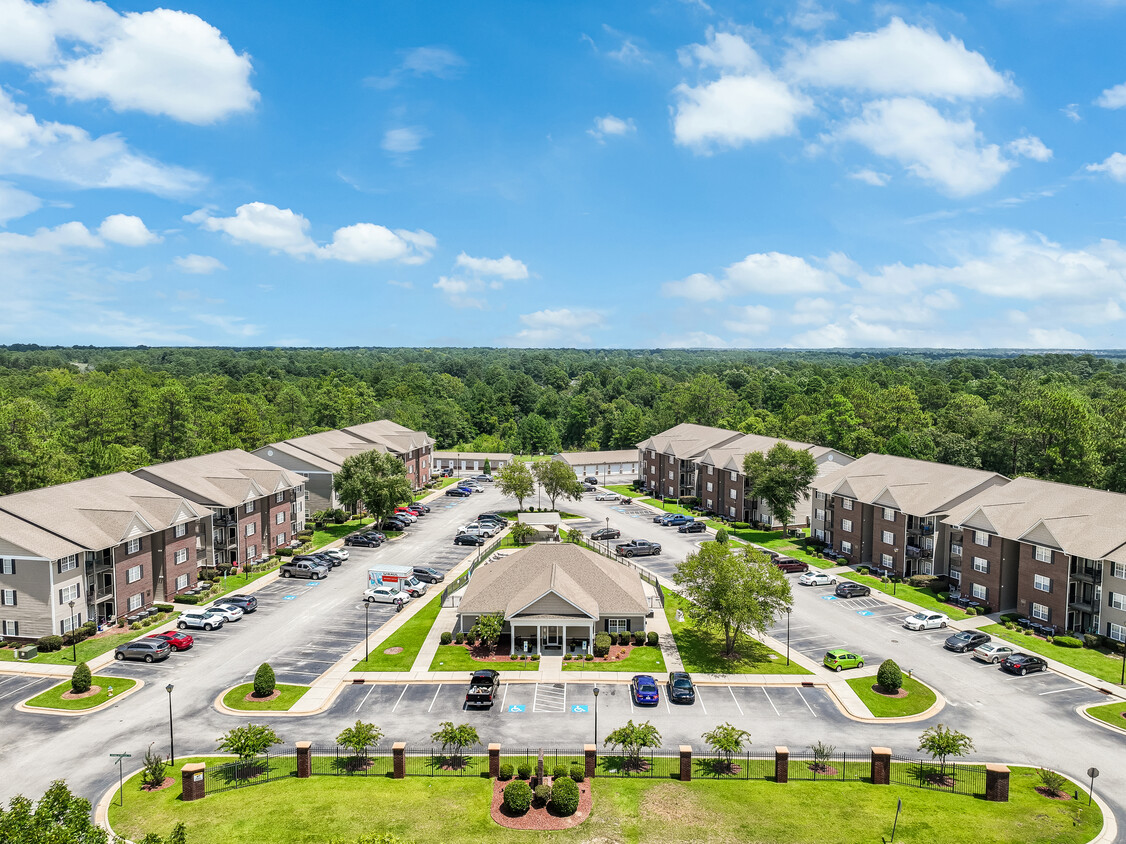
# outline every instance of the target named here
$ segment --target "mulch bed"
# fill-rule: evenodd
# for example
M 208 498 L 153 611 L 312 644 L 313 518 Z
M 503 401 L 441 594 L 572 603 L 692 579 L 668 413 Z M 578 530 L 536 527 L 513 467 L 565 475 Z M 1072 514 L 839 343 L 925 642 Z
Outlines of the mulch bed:
M 243 697 L 245 702 L 261 702 L 272 701 L 280 697 L 282 691 L 276 689 L 269 696 L 261 697 L 256 696 L 253 691 Z
M 836 768 L 830 765 L 821 764 L 817 763 L 813 763 L 808 766 L 811 772 L 818 776 L 835 776 L 840 772 Z
M 571 816 L 557 816 L 545 807 L 539 808 L 533 807 L 521 815 L 509 815 L 503 805 L 503 788 L 514 780 L 502 781 L 493 779 L 493 794 L 491 806 L 491 817 L 499 825 L 505 828 L 527 830 L 561 830 L 573 828 L 587 819 L 592 809 L 592 797 L 589 780 L 577 784 L 580 791 L 579 809 Z
M 149 792 L 159 791 L 170 787 L 175 781 L 173 777 L 165 777 L 162 783 L 158 786 L 152 787 L 145 785 L 142 786 L 142 791 Z
M 480 661 L 508 662 L 512 661 L 508 651 L 508 645 L 504 644 L 491 651 L 479 645 L 471 645 L 463 644 L 472 659 Z M 615 645 L 611 647 L 607 657 L 599 657 L 590 661 L 600 663 L 613 662 L 626 658 L 636 648 L 649 646 L 625 646 Z M 574 656 L 569 662 L 584 662 L 584 655 L 579 654 Z M 530 662 L 532 654 L 527 654 Z M 525 655 L 518 651 L 517 656 Z M 385 653 L 398 651 L 390 650 Z M 659 649 L 653 647 L 654 652 Z
M 383 653 L 388 655 L 392 655 L 402 653 L 404 649 L 403 647 L 391 647 L 384 650 Z
M 1068 801 L 1073 799 L 1072 795 L 1062 791 L 1058 792 L 1053 792 L 1043 786 L 1036 786 L 1035 791 L 1045 798 L 1061 801 Z
M 871 687 L 871 691 L 884 697 L 898 699 L 904 698 L 908 696 L 909 692 L 903 688 L 899 689 L 895 694 L 890 694 L 884 691 L 880 685 L 876 684 Z
M 87 692 L 76 694 L 70 691 L 66 692 L 61 695 L 61 699 L 70 701 L 83 699 L 95 696 L 102 691 L 102 687 L 93 684 Z
M 924 778 L 928 784 L 940 786 L 944 788 L 953 788 L 955 783 L 954 777 L 950 775 L 944 775 L 937 773 L 927 773 Z

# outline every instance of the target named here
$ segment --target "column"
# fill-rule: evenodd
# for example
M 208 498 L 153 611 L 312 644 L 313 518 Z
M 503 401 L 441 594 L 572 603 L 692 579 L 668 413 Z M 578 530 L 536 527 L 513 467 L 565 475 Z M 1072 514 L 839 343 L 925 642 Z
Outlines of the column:
M 585 774 L 588 779 L 595 777 L 597 765 L 597 749 L 595 744 L 586 744 L 584 747 L 584 752 Z
M 535 652 L 540 653 L 542 649 L 541 646 L 542 636 L 542 632 L 541 625 L 537 623 L 536 628 L 536 637 Z
M 401 779 L 405 778 L 405 748 L 406 746 L 404 742 L 397 742 L 393 744 L 393 778 L 397 779 Z
M 307 778 L 311 776 L 311 743 L 307 741 L 296 742 L 297 766 L 297 778 Z
M 205 798 L 205 765 L 201 763 L 192 763 L 183 766 L 181 776 L 182 800 L 186 802 Z
M 789 754 L 788 747 L 784 746 L 775 746 L 775 778 L 777 783 L 788 783 L 788 768 Z
M 872 783 L 878 785 L 890 785 L 890 777 L 891 750 L 885 747 L 871 747 L 871 775 Z
M 679 772 L 679 777 L 682 782 L 689 782 L 692 778 L 692 747 L 687 745 L 679 745 L 679 757 L 680 761 Z
M 986 800 L 994 802 L 1009 802 L 1009 781 L 1010 771 L 1007 766 L 990 762 L 986 767 Z
M 490 743 L 488 746 L 489 772 L 489 776 L 494 779 L 499 777 L 500 769 L 500 755 L 501 745 L 498 743 Z

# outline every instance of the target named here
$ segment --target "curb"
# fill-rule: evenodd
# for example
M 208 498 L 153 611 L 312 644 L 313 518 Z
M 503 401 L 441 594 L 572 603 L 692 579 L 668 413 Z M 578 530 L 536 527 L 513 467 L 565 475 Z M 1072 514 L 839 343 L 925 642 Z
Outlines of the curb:
M 146 685 L 144 680 L 136 679 L 134 686 L 96 706 L 88 709 L 78 710 L 69 710 L 53 708 L 28 706 L 27 702 L 38 695 L 34 695 L 17 703 L 13 708 L 18 711 L 31 714 L 56 715 L 70 717 L 77 717 L 97 713 L 112 706 L 136 692 Z M 125 679 L 135 679 L 133 678 L 121 678 Z
M 1119 728 L 1095 718 L 1088 714 L 1087 710 L 1098 707 L 1107 705 L 1107 703 L 1096 703 L 1092 704 L 1083 704 L 1075 707 L 1074 711 L 1086 720 L 1104 729 L 1120 735 L 1126 735 L 1126 727 Z M 1124 704 L 1124 711 L 1126 711 L 1126 704 Z M 1123 722 L 1126 723 L 1126 718 Z
M 825 689 L 843 715 L 853 721 L 870 724 L 892 724 L 915 723 L 930 719 L 944 709 L 946 705 L 946 699 L 938 690 L 924 683 L 936 696 L 935 702 L 926 710 L 915 715 L 903 716 L 882 717 L 857 715 L 850 711 L 844 701 L 839 697 L 831 684 L 824 684 Z
M 293 717 L 319 714 L 327 709 L 339 694 L 339 690 L 333 692 L 319 708 L 315 710 L 296 712 L 289 710 L 254 710 L 234 709 L 227 706 L 223 703 L 224 697 L 237 686 L 222 690 L 213 703 L 213 708 L 221 714 L 238 716 L 249 715 L 256 717 L 265 717 L 284 716 Z M 313 688 L 310 684 L 307 688 L 306 695 L 314 689 Z M 300 698 L 294 704 L 299 702 Z

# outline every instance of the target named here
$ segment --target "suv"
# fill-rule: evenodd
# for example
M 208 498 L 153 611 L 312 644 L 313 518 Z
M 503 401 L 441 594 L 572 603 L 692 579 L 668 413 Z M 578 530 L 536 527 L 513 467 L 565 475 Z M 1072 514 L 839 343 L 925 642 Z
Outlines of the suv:
M 845 581 L 838 584 L 835 591 L 836 596 L 846 598 L 861 596 L 867 596 L 871 594 L 871 590 L 868 586 L 849 581 Z
M 420 566 L 413 568 L 414 576 L 420 581 L 428 583 L 437 583 L 444 581 L 444 574 L 431 567 L 424 567 Z
M 258 600 L 252 595 L 236 594 L 223 597 L 223 603 L 232 604 L 238 607 L 248 614 L 256 611 Z
M 221 628 L 225 622 L 224 618 L 216 614 L 203 611 L 182 612 L 177 622 L 177 627 L 181 630 L 185 629 L 189 627 L 196 628 L 201 628 L 207 631 Z
M 490 519 L 499 523 L 504 526 L 508 526 L 509 520 L 496 511 L 489 511 L 478 515 L 478 520 L 486 519 Z
M 116 660 L 140 660 L 150 663 L 167 659 L 171 652 L 171 646 L 166 640 L 146 638 L 118 645 L 113 655 Z
M 344 543 L 346 546 L 365 547 L 380 547 L 381 541 L 372 536 L 364 534 L 352 534 L 345 538 Z

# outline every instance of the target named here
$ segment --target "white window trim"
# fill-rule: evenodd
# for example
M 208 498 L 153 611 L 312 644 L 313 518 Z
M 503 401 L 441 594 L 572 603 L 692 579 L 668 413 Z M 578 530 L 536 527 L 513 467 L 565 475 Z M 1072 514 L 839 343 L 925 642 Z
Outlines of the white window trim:
M 127 543 L 127 554 L 133 554 L 138 553 L 141 549 L 141 539 L 130 539 Z
M 846 510 L 853 510 L 854 508 L 853 500 L 850 498 L 844 497 L 846 498 L 842 498 L 842 508 Z
M 896 512 L 894 509 L 885 507 L 882 514 L 885 521 L 890 521 L 894 522 L 896 517 Z
M 1108 625 L 1108 638 L 1120 642 L 1126 642 L 1126 626 L 1120 625 L 1110 622 Z
M 881 536 L 882 541 L 886 544 L 894 544 L 894 534 L 890 531 L 882 531 Z
M 1121 579 L 1126 579 L 1126 563 L 1120 562 L 1114 562 L 1112 568 L 1112 576 Z
M 852 543 L 847 541 L 840 542 L 842 555 L 843 554 L 847 555 L 852 553 Z
M 881 561 L 884 567 L 891 567 L 894 562 L 892 555 L 886 553 L 881 555 Z
M 608 619 L 607 624 L 608 632 L 618 634 L 618 633 L 629 632 L 628 623 L 627 619 L 621 618 L 619 619 Z
M 245 509 L 244 507 L 245 514 L 250 514 L 254 512 L 255 508 L 255 501 L 249 501 L 245 503 Z
M 248 523 L 245 527 L 245 536 L 248 537 L 254 536 L 256 532 L 256 525 L 253 523 Z
M 140 609 L 143 605 L 143 593 L 138 593 L 129 597 L 127 604 L 127 611 L 134 611 Z
M 187 588 L 190 583 L 189 575 L 185 573 L 176 578 L 175 585 L 177 591 Z
M 1126 611 L 1126 594 L 1111 592 L 1109 598 L 1109 605 L 1115 609 Z
M 984 547 L 990 547 L 990 534 L 986 532 L 974 530 L 973 533 L 973 540 L 974 544 Z
M 1052 563 L 1052 554 L 1051 550 L 1042 546 L 1036 545 L 1034 546 L 1034 559 L 1039 562 Z
M 1051 578 L 1038 574 L 1034 574 L 1034 590 L 1050 593 L 1051 591 Z
M 987 559 L 979 557 L 973 557 L 972 562 L 974 571 L 981 573 L 988 573 L 989 569 L 989 562 Z
M 174 557 L 174 564 L 182 564 L 188 562 L 188 551 L 185 547 L 176 551 Z
M 186 523 L 182 523 L 174 526 L 174 538 L 180 538 L 185 536 L 187 532 L 187 527 Z
M 1050 608 L 1044 605 L 1033 602 L 1031 606 L 1031 617 L 1040 621 L 1049 621 L 1050 617 Z
M 984 585 L 976 583 L 972 585 L 972 594 L 975 599 L 982 600 L 986 600 L 988 595 L 988 589 Z
M 853 526 L 852 520 L 848 519 L 842 519 L 841 523 L 841 527 L 842 531 L 848 532 L 852 532 Z
M 129 568 L 126 572 L 126 584 L 129 585 L 140 581 L 143 577 L 143 568 L 140 564 Z

